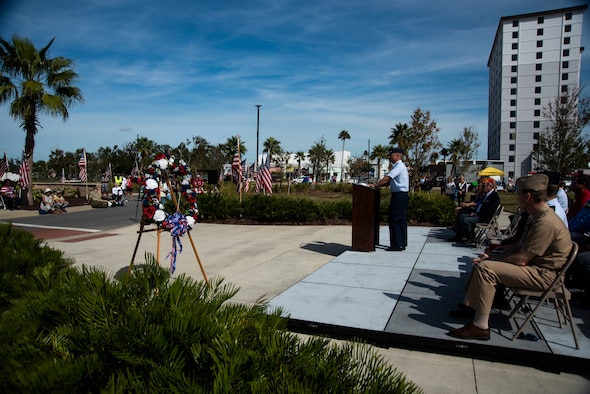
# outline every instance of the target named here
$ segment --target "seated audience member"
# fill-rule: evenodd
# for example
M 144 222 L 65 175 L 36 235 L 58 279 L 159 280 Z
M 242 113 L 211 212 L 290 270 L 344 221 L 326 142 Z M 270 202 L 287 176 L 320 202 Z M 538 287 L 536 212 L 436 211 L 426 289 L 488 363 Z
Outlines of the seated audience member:
M 100 191 L 97 185 L 90 194 L 90 205 L 94 208 L 104 208 L 108 207 L 108 201 L 102 199 L 102 195 L 101 190 Z
M 563 209 L 566 213 L 567 215 L 569 208 L 569 200 L 564 188 L 565 188 L 565 182 L 561 181 L 559 183 L 559 188 L 557 192 L 557 198 L 559 202 Z
M 569 220 L 570 219 L 575 216 L 590 199 L 590 176 L 586 175 L 579 175 L 576 180 L 572 185 L 572 189 L 574 193 L 574 202 L 570 208 L 567 215 Z
M 568 223 L 570 232 L 573 240 L 577 242 L 580 238 L 583 242 L 584 234 L 590 232 L 590 202 L 586 203 L 578 213 L 578 214 L 571 218 Z
M 475 193 L 471 194 L 470 201 L 466 202 L 462 202 L 460 205 L 455 208 L 455 215 L 458 216 L 463 213 L 468 213 L 475 212 L 477 206 L 482 203 L 485 196 L 485 194 L 482 182 L 477 184 Z
M 114 200 L 114 204 L 117 205 L 123 205 L 124 203 L 124 194 L 123 190 L 120 185 L 121 184 L 116 183 L 114 187 L 113 185 L 112 192 L 112 200 Z
M 10 210 L 14 210 L 16 203 L 16 196 L 15 189 L 10 180 L 6 179 L 4 183 L 0 189 L 0 194 L 4 203 L 5 208 Z
M 39 213 L 41 214 L 54 213 L 54 203 L 52 194 L 52 190 L 48 188 L 46 188 L 43 195 L 41 200 L 40 205 Z
M 560 187 L 556 184 L 549 184 L 547 191 L 547 202 L 548 206 L 552 208 L 555 212 L 558 217 L 562 220 L 568 228 L 568 221 L 566 212 L 564 211 L 557 198 L 557 191 Z
M 468 214 L 460 214 L 457 219 L 454 229 L 456 236 L 450 239 L 450 241 L 457 242 L 462 242 L 473 238 L 475 223 L 487 223 L 491 220 L 500 204 L 500 198 L 496 190 L 495 180 L 491 179 L 483 180 L 483 191 L 485 195 L 481 204 L 477 206 L 475 211 Z
M 53 207 L 55 211 L 60 213 L 62 212 L 66 212 L 66 208 L 69 204 L 70 203 L 64 199 L 63 192 L 59 189 L 53 197 Z
M 448 335 L 456 338 L 486 340 L 490 339 L 489 319 L 497 285 L 544 290 L 553 282 L 559 270 L 565 263 L 572 247 L 572 242 L 568 231 L 564 224 L 546 202 L 546 191 L 548 183 L 548 176 L 541 174 L 519 178 L 516 183 L 519 207 L 530 214 L 524 235 L 520 241 L 509 246 L 501 253 L 494 253 L 490 256 L 481 256 L 473 260 L 474 266 L 466 285 L 466 296 L 459 310 L 451 311 L 451 316 L 473 318 L 472 322 L 463 327 L 449 331 Z

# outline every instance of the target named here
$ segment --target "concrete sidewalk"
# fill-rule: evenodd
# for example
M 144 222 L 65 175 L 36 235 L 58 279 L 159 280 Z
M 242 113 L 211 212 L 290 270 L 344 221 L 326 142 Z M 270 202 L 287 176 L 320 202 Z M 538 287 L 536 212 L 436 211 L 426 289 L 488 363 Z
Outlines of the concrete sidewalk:
M 196 249 L 208 278 L 220 277 L 241 288 L 235 300 L 250 305 L 262 299 L 269 300 L 290 288 L 351 247 L 351 226 L 245 226 L 210 224 L 198 224 L 191 233 Z M 373 347 L 376 351 L 428 393 L 527 393 L 552 392 L 590 393 L 590 380 L 586 377 L 567 373 L 555 374 L 528 367 L 402 349 Z M 139 236 L 139 224 L 132 224 L 109 232 L 61 235 L 57 238 L 46 238 L 47 245 L 65 251 L 66 256 L 74 258 L 77 266 L 82 264 L 101 267 L 114 274 L 121 271 L 126 271 Z M 185 273 L 197 279 L 202 279 L 202 273 L 188 237 L 182 238 L 183 250 L 177 259 L 175 276 Z M 144 253 L 158 253 L 158 237 L 155 232 L 144 232 L 141 236 L 135 264 L 144 262 Z M 168 232 L 160 235 L 159 252 L 161 264 L 168 267 L 169 261 L 165 259 L 172 246 Z M 11 220 L 17 225 L 19 215 L 26 215 L 27 211 L 12 211 Z M 0 221 L 5 220 L 9 212 L 0 212 Z M 68 211 L 73 212 L 87 207 L 74 207 Z

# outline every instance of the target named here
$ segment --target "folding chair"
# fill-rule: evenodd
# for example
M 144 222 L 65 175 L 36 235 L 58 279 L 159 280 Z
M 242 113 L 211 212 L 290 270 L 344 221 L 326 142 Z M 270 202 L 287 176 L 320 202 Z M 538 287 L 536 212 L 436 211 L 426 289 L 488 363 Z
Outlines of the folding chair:
M 476 223 L 474 230 L 474 243 L 477 248 L 481 248 L 486 239 L 486 235 L 489 233 L 497 234 L 499 231 L 498 219 L 504 209 L 503 205 L 499 204 L 494 214 L 488 223 Z
M 529 312 L 523 311 L 523 315 L 527 316 L 524 322 L 513 336 L 512 340 L 518 337 L 525 327 L 532 319 L 543 304 L 547 301 L 551 301 L 556 311 L 560 328 L 563 328 L 562 319 L 565 325 L 569 322 L 576 348 L 579 349 L 578 339 L 573 322 L 573 318 L 569 301 L 571 298 L 571 292 L 566 288 L 564 279 L 567 271 L 577 256 L 578 250 L 578 243 L 572 242 L 573 246 L 566 262 L 557 275 L 555 279 L 548 289 L 544 291 L 521 288 L 511 288 L 513 295 L 520 297 L 520 300 L 511 312 L 508 318 L 513 318 L 531 297 L 538 298 L 537 304 L 533 310 Z

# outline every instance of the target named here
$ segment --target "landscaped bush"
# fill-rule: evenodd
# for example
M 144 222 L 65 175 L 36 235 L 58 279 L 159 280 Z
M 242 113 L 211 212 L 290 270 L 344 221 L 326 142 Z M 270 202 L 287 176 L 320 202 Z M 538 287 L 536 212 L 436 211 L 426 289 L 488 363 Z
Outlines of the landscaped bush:
M 313 224 L 352 222 L 352 195 L 344 192 L 342 197 L 330 199 L 309 198 L 304 194 L 275 194 L 271 195 L 253 194 L 243 194 L 241 203 L 235 189 L 231 192 L 223 192 L 218 195 L 214 194 L 203 194 L 198 197 L 199 208 L 203 220 L 213 222 L 222 220 L 229 220 L 270 224 L 274 223 Z M 447 225 L 452 224 L 454 220 L 454 203 L 447 197 L 437 193 L 417 192 L 410 194 L 410 200 L 408 208 L 408 220 L 410 224 Z M 390 195 L 387 189 L 381 189 L 380 210 L 380 217 L 382 222 L 387 222 L 389 201 Z M 338 184 L 322 185 L 328 187 L 336 187 Z M 311 185 L 303 184 L 306 188 Z
M 1 392 L 64 392 L 158 393 L 163 392 L 202 393 L 273 393 L 277 392 L 312 393 L 412 393 L 421 391 L 368 347 L 357 344 L 338 346 L 323 338 L 315 338 L 305 341 L 285 330 L 286 320 L 280 317 L 280 311 L 268 312 L 265 305 L 247 306 L 228 302 L 237 292 L 236 288 L 220 279 L 212 279 L 209 284 L 181 275 L 175 280 L 148 255 L 145 265 L 135 265 L 129 277 L 114 278 L 101 270 L 85 268 L 75 269 L 58 252 L 34 242 L 20 231 L 3 224 L 0 228 L 3 239 L 2 251 L 9 251 L 0 261 L 0 273 L 14 283 L 12 287 L 2 289 L 5 305 L 0 323 L 0 388 Z

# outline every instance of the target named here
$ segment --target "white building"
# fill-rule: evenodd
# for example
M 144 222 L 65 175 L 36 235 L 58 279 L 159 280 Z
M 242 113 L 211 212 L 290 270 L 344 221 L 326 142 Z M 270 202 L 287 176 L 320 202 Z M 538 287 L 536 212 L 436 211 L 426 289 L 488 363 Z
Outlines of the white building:
M 488 151 L 488 160 L 503 160 L 506 177 L 517 178 L 537 167 L 532 154 L 540 134 L 544 132 L 549 122 L 543 116 L 543 110 L 560 95 L 579 87 L 580 79 L 581 57 L 584 49 L 581 45 L 583 17 L 588 5 L 582 5 L 563 9 L 503 17 L 500 20 L 488 62 L 489 74 Z

